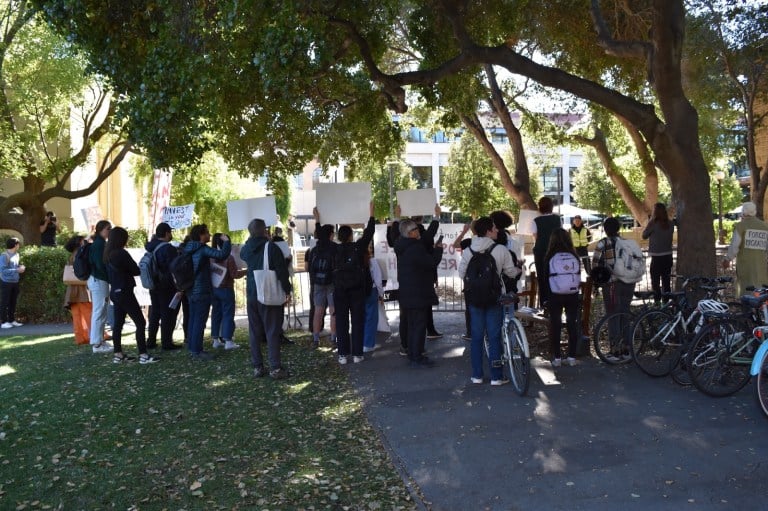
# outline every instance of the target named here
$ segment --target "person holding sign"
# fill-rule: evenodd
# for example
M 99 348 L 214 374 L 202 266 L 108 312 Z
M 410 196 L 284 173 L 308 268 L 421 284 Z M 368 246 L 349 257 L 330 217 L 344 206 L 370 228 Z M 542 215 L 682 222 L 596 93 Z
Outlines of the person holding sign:
M 170 243 L 172 239 L 172 228 L 168 223 L 162 222 L 157 225 L 155 234 L 150 241 L 145 244 L 145 250 L 153 254 L 156 264 L 157 278 L 154 282 L 154 288 L 149 290 L 151 305 L 148 323 L 147 344 L 148 348 L 153 349 L 157 347 L 157 333 L 160 329 L 162 349 L 167 351 L 179 349 L 183 346 L 173 343 L 173 333 L 177 322 L 178 308 L 173 308 L 169 306 L 177 291 L 171 277 L 169 265 L 174 258 L 178 256 L 178 250 Z
M 340 244 L 337 251 L 333 275 L 333 299 L 335 310 L 338 345 L 338 360 L 340 364 L 346 364 L 350 355 L 353 363 L 363 362 L 363 341 L 365 317 L 365 301 L 373 285 L 369 268 L 365 261 L 365 255 L 372 240 L 375 229 L 374 204 L 370 201 L 368 223 L 360 239 L 353 242 L 353 232 L 350 226 L 344 225 L 339 228 L 337 236 Z
M 742 206 L 743 219 L 734 226 L 730 245 L 723 263 L 723 269 L 729 268 L 731 260 L 736 259 L 736 297 L 746 293 L 746 286 L 761 286 L 768 283 L 768 268 L 766 264 L 766 252 L 768 248 L 768 225 L 756 217 L 756 205 L 752 202 L 745 202 Z
M 235 328 L 235 303 L 234 280 L 245 276 L 246 271 L 238 269 L 234 256 L 230 254 L 227 258 L 222 260 L 214 259 L 210 260 L 213 291 L 211 322 L 211 334 L 214 349 L 223 347 L 226 350 L 236 349 L 240 346 L 233 341 L 233 336 Z M 219 249 L 223 248 L 222 232 L 213 235 L 213 247 Z
M 258 378 L 269 374 L 272 379 L 278 380 L 287 378 L 291 375 L 281 362 L 281 346 L 283 311 L 283 305 L 267 305 L 260 302 L 254 277 L 254 270 L 273 270 L 276 274 L 279 282 L 286 294 L 286 303 L 290 302 L 292 289 L 285 260 L 279 247 L 273 243 L 268 243 L 267 228 L 263 219 L 255 218 L 247 225 L 250 237 L 242 247 L 240 253 L 240 258 L 246 262 L 248 267 L 246 279 L 247 297 L 247 310 L 249 329 L 249 343 L 254 376 Z M 261 349 L 261 343 L 266 338 L 269 370 L 266 369 Z M 270 268 L 264 268 L 265 250 L 268 250 L 267 257 Z

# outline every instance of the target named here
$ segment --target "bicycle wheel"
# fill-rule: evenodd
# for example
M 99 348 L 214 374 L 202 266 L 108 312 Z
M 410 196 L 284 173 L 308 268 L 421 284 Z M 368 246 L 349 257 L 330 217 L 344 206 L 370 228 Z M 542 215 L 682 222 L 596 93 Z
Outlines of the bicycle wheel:
M 649 310 L 638 317 L 633 326 L 630 345 L 633 359 L 641 370 L 647 374 L 654 377 L 666 376 L 670 373 L 679 359 L 684 338 L 682 326 L 677 322 L 675 317 L 665 311 L 659 310 Z
M 604 316 L 597 324 L 593 332 L 593 347 L 596 355 L 604 362 L 612 365 L 626 363 L 632 359 L 627 356 L 622 356 L 627 350 L 627 341 L 633 318 L 632 314 L 624 312 L 620 312 Z
M 688 353 L 691 347 L 691 342 L 689 338 L 691 335 L 689 333 L 683 347 L 680 351 L 680 357 L 672 370 L 670 374 L 673 380 L 676 383 L 682 386 L 688 386 L 692 385 L 691 379 L 688 370 Z
M 509 378 L 515 390 L 519 395 L 524 396 L 529 388 L 530 378 L 530 360 L 526 352 L 525 346 L 527 342 L 524 331 L 521 326 L 517 321 L 509 321 L 503 334 L 502 339 L 505 360 L 509 374 Z
M 755 394 L 758 403 L 764 415 L 768 416 L 768 352 L 765 352 L 759 366 L 759 371 L 756 377 Z
M 715 397 L 723 397 L 733 394 L 746 385 L 750 378 L 750 367 L 746 364 L 734 364 L 731 359 L 731 353 L 748 342 L 751 335 L 745 332 L 742 323 L 732 320 L 723 320 L 706 325 L 698 334 L 688 353 L 688 370 L 693 384 L 705 394 Z

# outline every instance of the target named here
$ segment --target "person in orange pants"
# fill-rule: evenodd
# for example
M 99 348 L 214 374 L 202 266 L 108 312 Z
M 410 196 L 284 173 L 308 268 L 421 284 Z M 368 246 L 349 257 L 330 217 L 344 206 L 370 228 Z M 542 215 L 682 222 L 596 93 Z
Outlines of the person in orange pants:
M 66 287 L 64 307 L 70 310 L 73 320 L 73 327 L 76 345 L 88 345 L 90 341 L 90 330 L 92 309 L 92 305 L 86 281 L 70 281 Z M 83 236 L 76 235 L 66 243 L 65 247 L 71 254 L 68 264 L 72 264 L 75 252 L 84 243 L 88 243 L 88 240 Z

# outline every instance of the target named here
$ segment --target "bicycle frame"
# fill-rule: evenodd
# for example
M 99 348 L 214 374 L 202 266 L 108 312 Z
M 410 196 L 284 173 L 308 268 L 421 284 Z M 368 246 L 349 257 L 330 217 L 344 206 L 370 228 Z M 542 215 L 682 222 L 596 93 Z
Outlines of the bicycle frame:
M 750 373 L 752 376 L 756 376 L 759 374 L 762 364 L 763 359 L 768 351 L 768 342 L 763 341 L 755 355 L 753 359 L 751 364 Z
M 524 328 L 522 324 L 514 315 L 514 305 L 504 305 L 504 315 L 503 328 L 502 332 L 504 336 L 506 334 L 509 323 L 516 323 L 520 330 L 524 332 Z M 530 352 L 528 343 L 526 337 L 522 337 L 522 342 L 524 353 L 527 358 L 530 358 Z

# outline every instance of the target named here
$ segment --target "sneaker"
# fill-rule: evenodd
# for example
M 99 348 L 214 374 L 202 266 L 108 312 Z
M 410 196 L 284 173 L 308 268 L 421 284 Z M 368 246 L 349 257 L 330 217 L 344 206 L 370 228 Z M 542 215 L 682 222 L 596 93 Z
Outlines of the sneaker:
M 240 346 L 238 344 L 231 340 L 226 340 L 224 344 L 224 349 L 227 350 L 231 350 L 238 349 Z
M 11 324 L 12 326 L 17 327 L 23 326 L 23 323 L 17 322 L 18 321 L 13 321 Z
M 221 342 L 222 341 L 218 338 L 213 338 L 212 345 L 213 348 L 217 349 L 221 348 L 225 346 L 225 343 Z
M 11 328 L 13 327 L 12 323 L 8 322 L 5 322 L 0 325 L 0 328 L 7 329 Z
M 443 337 L 443 334 L 435 330 L 436 331 L 430 332 L 428 332 L 426 336 L 427 339 L 437 339 Z
M 141 354 L 139 357 L 139 363 L 143 365 L 146 364 L 150 364 L 155 363 L 159 361 L 159 358 L 154 357 L 148 354 Z
M 364 361 L 364 357 L 362 356 L 353 356 L 352 358 L 352 362 L 355 363 L 360 363 Z
M 576 359 L 573 357 L 567 357 L 567 359 L 565 361 L 565 365 L 570 366 L 575 366 L 576 364 Z
M 254 367 L 253 375 L 254 373 L 254 377 L 258 378 L 266 376 L 268 372 L 264 366 L 259 366 L 255 368 Z
M 319 348 L 319 340 L 314 340 L 311 342 L 311 346 L 310 346 L 312 350 L 315 350 Z
M 621 362 L 627 362 L 631 360 L 632 360 L 632 355 L 628 353 L 621 354 L 619 358 Z
M 483 384 L 484 382 L 483 378 L 479 378 L 471 377 L 471 383 L 476 384 Z
M 408 351 L 406 348 L 400 347 L 399 352 L 400 355 L 403 356 L 408 356 Z
M 104 342 L 101 343 L 96 345 L 95 346 L 94 344 L 92 349 L 93 353 L 110 353 L 114 351 L 114 348 L 110 345 Z
M 116 353 L 113 358 L 113 362 L 114 364 L 118 364 L 127 362 L 135 360 L 135 358 L 130 356 L 128 356 L 123 353 Z
M 606 361 L 610 363 L 617 363 L 621 362 L 621 358 L 617 355 L 615 354 L 609 354 L 605 356 Z
M 269 373 L 270 377 L 275 380 L 287 379 L 290 375 L 289 371 L 283 367 L 279 367 L 279 368 L 271 370 Z
M 493 386 L 500 386 L 508 384 L 511 380 L 504 378 L 503 378 L 499 380 L 491 380 L 490 385 Z
M 363 350 L 364 353 L 368 353 L 372 352 L 376 350 L 376 346 L 372 346 L 374 347 L 364 347 Z
M 472 340 L 471 335 L 465 333 L 465 334 L 462 335 L 461 338 L 466 341 L 470 341 Z
M 348 360 L 347 356 L 343 356 L 341 354 L 338 358 L 338 361 L 340 365 L 344 365 L 347 364 Z
M 552 365 L 552 367 L 560 367 L 561 365 L 561 359 L 559 358 L 554 358 L 551 363 Z

